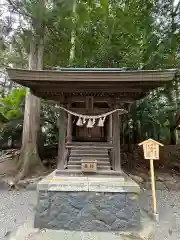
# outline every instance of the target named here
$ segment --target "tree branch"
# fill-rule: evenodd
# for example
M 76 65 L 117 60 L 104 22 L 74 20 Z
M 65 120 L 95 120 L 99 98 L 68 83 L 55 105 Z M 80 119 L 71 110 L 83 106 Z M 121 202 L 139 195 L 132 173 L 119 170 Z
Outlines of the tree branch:
M 179 1 L 176 6 L 174 13 L 175 17 L 177 14 L 177 12 L 180 6 L 180 0 Z
M 32 18 L 32 16 L 30 16 L 27 12 L 22 9 L 19 9 L 15 3 L 11 0 L 7 0 L 8 3 L 13 7 L 15 11 L 21 15 L 26 16 L 30 18 Z

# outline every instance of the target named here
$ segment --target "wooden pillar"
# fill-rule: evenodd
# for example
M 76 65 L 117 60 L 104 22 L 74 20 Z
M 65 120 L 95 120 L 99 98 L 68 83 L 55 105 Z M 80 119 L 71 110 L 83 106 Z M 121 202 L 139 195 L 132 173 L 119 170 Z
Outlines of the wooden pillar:
M 113 168 L 115 171 L 119 171 L 121 170 L 120 153 L 120 122 L 119 113 L 117 112 L 116 111 L 113 115 Z
M 67 140 L 68 144 L 70 142 L 72 142 L 72 115 L 68 113 L 67 129 Z
M 57 168 L 63 170 L 64 168 L 66 159 L 65 158 L 65 146 L 66 130 L 66 112 L 64 110 L 60 110 L 60 115 L 58 123 L 59 131 L 59 136 L 58 153 L 58 159 Z
M 108 142 L 111 143 L 112 143 L 112 138 L 113 134 L 112 129 L 113 131 L 112 126 L 112 115 L 113 114 L 109 115 L 108 128 Z

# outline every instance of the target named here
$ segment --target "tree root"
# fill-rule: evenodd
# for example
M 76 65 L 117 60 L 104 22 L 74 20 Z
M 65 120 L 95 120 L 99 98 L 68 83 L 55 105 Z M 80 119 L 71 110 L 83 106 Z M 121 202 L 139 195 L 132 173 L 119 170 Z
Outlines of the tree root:
M 28 143 L 25 148 L 21 149 L 21 150 L 18 161 L 17 166 L 18 173 L 17 174 L 15 177 L 14 182 L 16 184 L 21 180 L 28 176 L 37 175 L 38 175 L 42 174 L 45 170 L 45 169 L 38 154 L 36 146 L 35 147 L 32 143 Z

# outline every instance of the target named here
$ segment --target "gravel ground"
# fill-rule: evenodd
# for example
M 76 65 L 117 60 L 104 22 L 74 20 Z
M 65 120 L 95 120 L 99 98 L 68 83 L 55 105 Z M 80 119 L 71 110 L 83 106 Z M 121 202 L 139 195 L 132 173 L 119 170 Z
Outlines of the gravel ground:
M 180 191 L 176 192 L 177 191 L 162 191 L 158 190 L 157 193 L 157 204 L 159 216 L 159 223 L 157 223 L 156 227 L 155 232 L 150 240 L 180 240 Z M 141 194 L 141 199 L 140 197 L 141 205 L 141 206 L 149 211 L 151 211 L 151 192 L 149 191 L 145 191 L 145 192 Z
M 32 223 L 34 215 L 34 209 L 36 202 L 36 191 L 27 191 L 23 190 L 18 192 L 11 191 L 9 192 L 6 190 L 1 190 L 0 193 L 0 240 L 4 240 L 4 237 L 7 232 L 16 229 L 20 225 L 27 221 Z M 180 240 L 180 216 L 179 212 L 180 206 L 180 192 L 170 191 L 157 191 L 158 206 L 158 210 L 160 214 L 160 221 L 157 225 L 155 233 L 151 240 Z M 140 202 L 141 201 L 141 206 L 150 211 L 151 201 L 151 195 L 150 191 L 146 191 L 141 194 Z
M 5 239 L 4 237 L 7 232 L 15 229 L 22 224 L 27 221 L 27 222 L 31 222 L 33 221 L 34 213 L 34 208 L 37 200 L 36 199 L 36 192 L 34 191 L 24 191 L 26 190 L 20 191 L 14 191 L 0 190 L 0 240 Z

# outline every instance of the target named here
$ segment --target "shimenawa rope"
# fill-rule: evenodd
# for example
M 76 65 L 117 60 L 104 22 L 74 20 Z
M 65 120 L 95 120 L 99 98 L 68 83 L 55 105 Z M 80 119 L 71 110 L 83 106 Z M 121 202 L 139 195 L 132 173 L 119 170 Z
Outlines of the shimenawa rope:
M 95 127 L 94 126 L 95 124 L 97 119 L 99 119 L 98 126 L 103 128 L 104 124 L 106 117 L 118 111 L 122 113 L 121 114 L 127 113 L 127 111 L 123 109 L 116 109 L 106 113 L 104 113 L 100 115 L 85 115 L 76 113 L 65 108 L 60 106 L 56 107 L 59 108 L 65 111 L 74 116 L 78 117 L 78 119 L 76 123 L 77 126 L 82 126 L 86 124 L 87 123 L 86 127 L 89 128 Z

